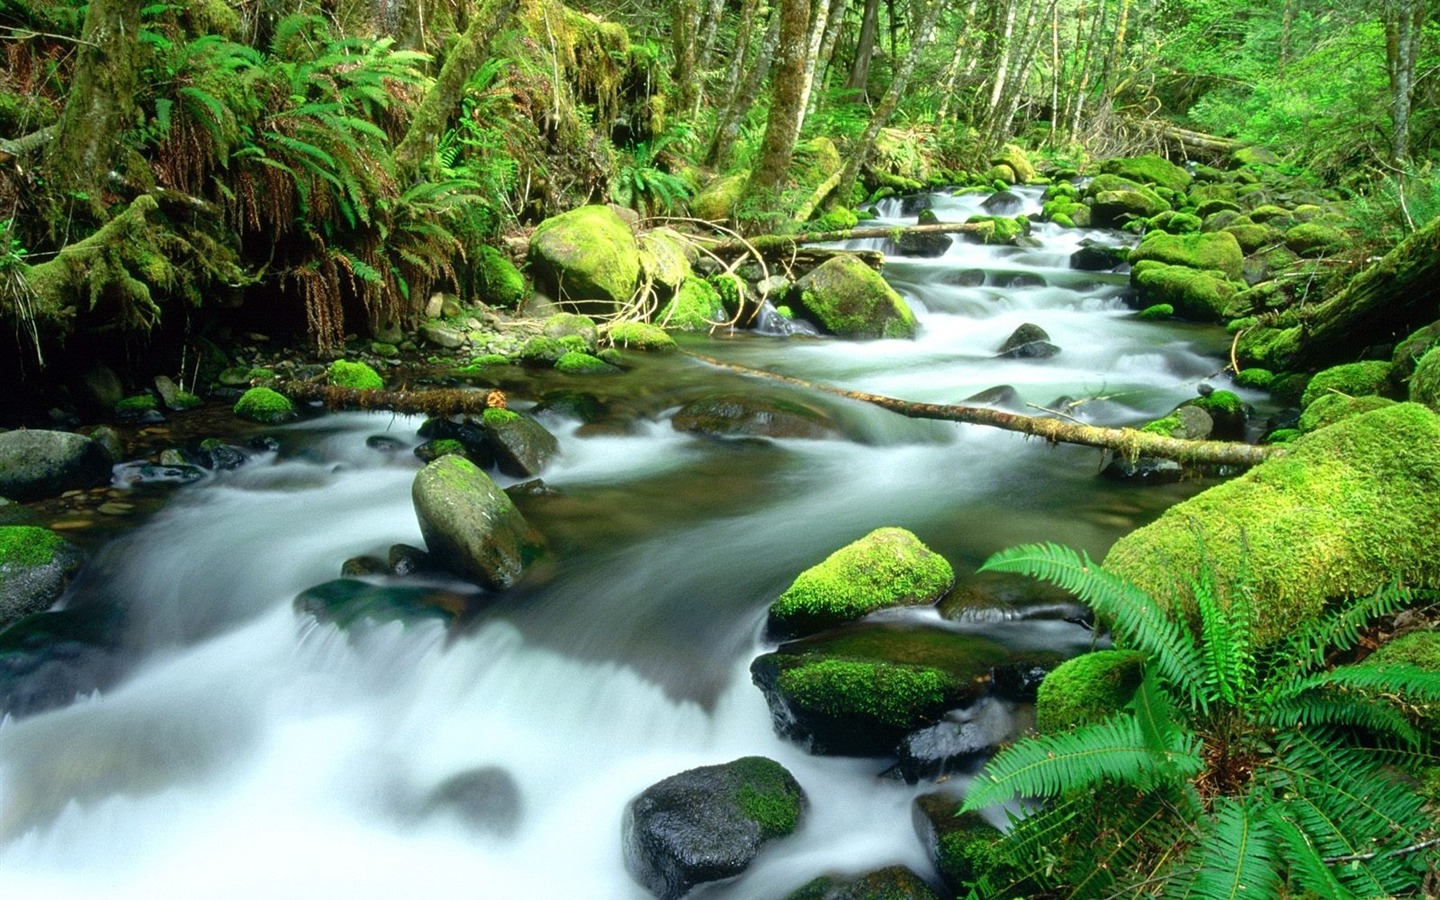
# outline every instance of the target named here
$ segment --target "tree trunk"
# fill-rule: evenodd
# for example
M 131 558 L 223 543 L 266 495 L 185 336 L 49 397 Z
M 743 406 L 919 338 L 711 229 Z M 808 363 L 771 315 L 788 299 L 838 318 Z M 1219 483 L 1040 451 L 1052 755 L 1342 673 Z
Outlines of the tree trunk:
M 810 19 L 810 0 L 781 0 L 780 9 L 779 51 L 772 81 L 771 102 L 759 160 L 747 183 L 742 201 L 758 201 L 764 208 L 774 208 L 783 190 L 798 133 L 801 116 L 802 89 L 806 66 L 807 35 Z
M 878 104 L 867 128 L 857 145 L 850 150 L 833 197 L 848 198 L 863 166 L 873 147 L 879 132 L 886 124 L 897 105 L 933 32 L 943 6 L 943 0 L 930 0 L 921 12 L 921 18 L 912 37 L 911 47 L 895 73 L 885 95 Z
M 1409 126 L 1418 47 L 1425 20 L 1424 0 L 1393 0 L 1386 6 L 1384 24 L 1386 39 L 1386 59 L 1391 95 L 1391 164 L 1403 168 L 1409 160 Z
M 696 76 L 701 9 L 700 0 L 674 0 L 672 40 L 672 51 L 674 59 L 673 77 L 677 91 L 680 109 L 690 109 L 698 100 Z
M 809 108 L 815 79 L 822 63 L 821 50 L 828 32 L 831 15 L 837 16 L 842 11 L 845 0 L 816 0 L 814 21 L 811 26 L 807 43 L 805 67 L 801 92 L 799 119 L 796 126 L 797 135 L 803 129 L 804 121 Z
M 121 134 L 135 124 L 136 96 L 141 67 L 139 40 L 142 0 L 92 0 L 86 13 L 74 75 L 54 140 L 48 146 L 46 162 L 50 184 L 87 199 L 93 209 L 103 217 L 99 194 L 104 176 L 116 167 L 117 155 L 122 148 Z
M 855 55 L 850 73 L 845 86 L 849 90 L 860 91 L 864 96 L 867 91 L 870 67 L 874 52 L 878 31 L 879 0 L 866 0 L 862 15 L 861 27 L 857 40 Z
M 974 20 L 978 6 L 978 0 L 971 0 L 962 21 L 958 27 L 953 55 L 942 82 L 941 102 L 937 112 L 937 121 L 944 123 L 948 118 L 961 75 L 961 63 L 970 48 L 971 29 L 969 27 Z
M 781 17 L 773 11 L 754 64 L 748 67 L 748 74 L 744 82 L 739 86 L 716 129 L 705 155 L 706 164 L 722 170 L 728 166 L 736 138 L 755 101 L 768 74 L 779 42 Z
M 433 156 L 435 150 L 463 96 L 469 77 L 489 58 L 491 42 L 505 27 L 516 6 L 517 0 L 487 0 L 485 6 L 472 17 L 469 27 L 459 36 L 446 58 L 439 74 L 414 113 L 408 130 L 395 150 L 394 157 L 399 170 L 414 177 Z

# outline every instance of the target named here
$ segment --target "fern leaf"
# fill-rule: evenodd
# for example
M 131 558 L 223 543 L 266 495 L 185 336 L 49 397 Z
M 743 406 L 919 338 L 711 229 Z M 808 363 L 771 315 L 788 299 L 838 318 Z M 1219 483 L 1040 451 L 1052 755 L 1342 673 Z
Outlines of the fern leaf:
M 1277 807 L 1272 807 L 1271 822 L 1279 841 L 1286 851 L 1284 855 L 1291 883 L 1318 896 L 1335 900 L 1358 900 L 1357 895 L 1337 879 L 1316 848 L 1308 835 L 1278 811 Z
M 1199 863 L 1183 893 L 1179 893 L 1183 883 L 1178 881 L 1167 887 L 1166 896 L 1194 898 L 1201 900 L 1236 900 L 1240 898 L 1278 896 L 1277 842 L 1273 827 L 1263 814 L 1257 814 L 1241 799 L 1223 796 L 1216 799 L 1208 830 L 1187 856 Z
M 1355 599 L 1336 611 L 1307 626 L 1281 644 L 1274 657 L 1283 662 L 1296 661 L 1305 673 L 1323 667 L 1327 652 L 1348 650 L 1358 643 L 1361 630 L 1368 624 L 1378 618 L 1395 613 L 1410 603 L 1411 596 L 1409 591 L 1397 585 L 1388 585 L 1369 596 Z
M 1424 739 L 1404 715 L 1393 706 L 1365 697 L 1348 697 L 1317 693 L 1289 699 L 1268 705 L 1261 720 L 1274 728 L 1289 729 L 1299 727 L 1329 726 L 1394 738 L 1413 748 L 1419 747 Z

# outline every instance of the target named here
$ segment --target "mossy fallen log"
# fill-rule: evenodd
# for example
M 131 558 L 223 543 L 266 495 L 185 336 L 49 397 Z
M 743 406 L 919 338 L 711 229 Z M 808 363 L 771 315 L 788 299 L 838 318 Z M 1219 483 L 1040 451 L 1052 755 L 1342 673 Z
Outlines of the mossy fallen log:
M 788 235 L 762 235 L 743 240 L 727 240 L 708 247 L 709 252 L 722 257 L 758 251 L 768 257 L 800 252 L 802 246 L 814 244 L 866 239 L 892 238 L 896 240 L 905 235 L 981 233 L 993 229 L 993 225 L 986 222 L 969 223 L 944 223 L 925 225 L 891 226 L 867 226 L 848 229 Z

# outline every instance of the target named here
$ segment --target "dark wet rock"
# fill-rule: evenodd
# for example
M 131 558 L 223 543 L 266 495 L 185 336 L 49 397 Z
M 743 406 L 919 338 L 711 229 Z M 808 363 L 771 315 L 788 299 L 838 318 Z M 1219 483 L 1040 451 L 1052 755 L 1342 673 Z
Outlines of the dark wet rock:
M 1181 406 L 1175 410 L 1175 415 L 1179 421 L 1178 433 L 1172 436 L 1193 440 L 1201 440 L 1209 437 L 1214 430 L 1215 422 L 1209 412 L 1197 406 Z
M 517 497 L 530 498 L 545 498 L 562 496 L 561 492 L 547 484 L 543 479 L 534 479 L 516 484 L 506 488 L 505 493 L 513 499 Z
M 16 430 L 0 433 L 0 496 L 22 502 L 26 502 L 58 496 L 68 490 L 83 489 L 109 484 L 113 461 L 102 444 L 81 435 L 69 432 L 38 430 Z
M 1024 408 L 1024 399 L 1012 385 L 997 385 L 974 394 L 961 401 L 964 405 L 983 405 L 1012 410 L 1020 410 Z
M 390 575 L 390 568 L 386 560 L 376 556 L 364 555 L 348 559 L 341 565 L 341 577 L 346 579 Z
M 986 281 L 986 273 L 979 269 L 963 269 L 941 272 L 937 279 L 947 285 L 957 287 L 976 287 L 984 285 Z
M 0 628 L 33 613 L 44 611 L 56 602 L 83 565 L 85 557 L 81 549 L 54 532 L 42 527 L 26 525 L 0 526 Z
M 776 731 L 816 754 L 868 756 L 890 754 L 904 735 L 940 721 L 947 712 L 969 706 L 985 692 L 991 670 L 1011 656 L 1004 647 L 986 638 L 939 629 L 905 628 L 887 625 L 867 625 L 786 644 L 753 660 L 751 678 L 765 695 Z
M 999 704 L 981 703 L 961 715 L 946 718 L 940 722 L 906 735 L 897 746 L 898 769 L 905 781 L 912 784 L 925 780 L 932 780 L 948 774 L 973 771 L 997 751 L 1003 742 L 1013 735 L 1013 719 Z
M 254 437 L 247 441 L 245 446 L 249 449 L 258 452 L 278 452 L 280 448 L 279 441 L 272 436 L 266 435 L 263 435 Z
M 474 464 L 458 456 L 448 456 L 428 464 L 416 477 L 411 490 L 419 524 L 432 560 L 437 566 L 474 579 L 487 588 L 503 590 L 516 584 L 527 565 L 541 555 L 544 541 L 522 516 L 507 495 Z
M 449 813 L 473 829 L 500 836 L 510 835 L 519 823 L 522 812 L 522 799 L 519 787 L 512 775 L 500 767 L 486 766 L 457 773 L 436 785 L 426 796 L 422 804 L 422 814 Z
M 1102 476 L 1109 480 L 1140 485 L 1155 485 L 1176 483 L 1183 479 L 1185 470 L 1181 464 L 1173 460 L 1142 456 L 1132 460 L 1121 456 L 1115 456 L 1101 471 Z
M 402 451 L 406 446 L 405 442 L 391 435 L 372 435 L 365 440 L 366 447 L 386 454 L 393 454 Z
M 1127 262 L 1129 253 L 1128 248 L 1101 243 L 1088 239 L 1081 243 L 1080 247 L 1072 253 L 1069 264 L 1072 269 L 1084 271 L 1110 271 Z
M 490 409 L 483 415 L 483 423 L 497 468 L 502 472 L 513 477 L 528 478 L 541 474 L 559 452 L 559 441 L 538 422 L 531 417 L 508 410 Z
M 428 555 L 423 549 L 404 544 L 395 544 L 390 547 L 387 554 L 387 564 L 389 573 L 398 576 L 406 576 L 426 571 L 430 568 Z
M 949 249 L 953 243 L 953 239 L 950 235 L 941 233 L 906 233 L 901 235 L 897 245 L 900 254 L 915 257 L 931 258 L 943 256 Z
M 218 439 L 211 439 L 203 440 L 198 451 L 199 463 L 202 467 L 213 470 L 232 470 L 238 468 L 246 463 L 248 458 L 242 449 L 228 444 Z
M 362 619 L 375 623 L 420 621 L 428 619 L 449 621 L 464 611 L 470 598 L 465 594 L 436 587 L 404 585 L 379 585 L 352 578 L 343 578 L 322 583 L 297 594 L 293 604 L 298 613 L 314 616 L 316 620 L 347 629 Z
M 719 437 L 757 437 L 823 439 L 837 436 L 838 428 L 828 414 L 819 409 L 792 399 L 758 393 L 710 395 L 686 404 L 672 416 L 672 428 L 681 432 Z
M 911 194 L 901 198 L 901 215 L 905 216 L 918 215 L 921 211 L 931 209 L 933 202 L 932 196 L 926 193 Z
M 948 794 L 936 792 L 918 797 L 912 808 L 912 821 L 918 835 L 937 871 L 948 888 L 963 895 L 979 877 L 989 874 L 996 858 L 994 847 L 1003 837 L 1000 831 L 988 823 L 976 812 L 959 813 L 961 800 Z
M 546 413 L 586 423 L 593 422 L 605 416 L 605 406 L 596 396 L 587 392 L 566 390 L 548 393 L 533 411 L 536 415 Z
M 675 900 L 697 885 L 734 877 L 745 871 L 767 843 L 795 832 L 808 805 L 802 788 L 782 765 L 763 757 L 745 757 L 726 764 L 696 768 L 665 779 L 646 789 L 626 807 L 622 829 L 625 864 L 632 876 L 661 900 Z
M 1024 199 L 1015 193 L 1010 191 L 1001 191 L 992 195 L 982 202 L 981 207 L 990 215 L 1012 216 L 1018 214 L 1024 208 Z
M 110 687 L 120 676 L 124 661 L 119 651 L 120 615 L 112 610 L 71 609 L 33 614 L 0 631 L 0 717 L 8 715 L 18 718 L 69 705 L 76 699 Z
M 991 675 L 992 693 L 1002 699 L 1017 702 L 1033 702 L 1040 684 L 1048 673 L 1063 661 L 1063 656 L 1057 652 L 1036 650 L 1021 653 L 993 669 Z
M 1026 272 L 1008 272 L 997 274 L 994 281 L 994 286 L 1005 289 L 1015 289 L 1041 287 L 1048 286 L 1044 277 L 1036 273 Z
M 133 486 L 164 485 L 182 485 L 202 480 L 207 477 L 205 470 L 198 466 L 187 464 L 156 464 L 145 462 L 132 462 L 117 467 L 114 471 L 114 479 L 117 484 Z
M 1006 573 L 985 572 L 972 574 L 959 582 L 940 606 L 941 615 L 948 619 L 980 623 L 990 623 L 1049 620 L 1084 621 L 1089 615 L 1088 610 L 1068 593 L 1055 586 L 1029 578 Z
M 416 446 L 412 452 L 419 459 L 424 462 L 429 463 L 449 455 L 456 455 L 468 458 L 466 446 L 453 439 L 442 438 L 423 442 Z
M 821 333 L 814 324 L 802 319 L 791 318 L 781 313 L 767 301 L 761 305 L 755 325 L 755 330 L 762 334 L 788 337 L 797 335 L 810 336 L 817 336 Z
M 1048 333 L 1041 327 L 1030 323 L 1025 323 L 1016 328 L 1000 348 L 997 355 L 1003 358 L 1022 359 L 1038 359 L 1051 357 L 1059 353 L 1061 348 L 1050 342 Z
M 926 881 L 910 869 L 900 865 L 894 865 L 857 876 L 826 875 L 815 879 L 788 895 L 784 900 L 939 900 L 939 896 Z

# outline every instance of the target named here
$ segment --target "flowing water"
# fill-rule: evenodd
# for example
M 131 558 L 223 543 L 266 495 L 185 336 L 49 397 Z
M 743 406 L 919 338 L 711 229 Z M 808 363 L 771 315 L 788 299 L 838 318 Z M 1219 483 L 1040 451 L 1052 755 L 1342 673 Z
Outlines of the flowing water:
M 456 630 L 432 621 L 357 625 L 346 632 L 294 612 L 296 593 L 336 577 L 343 559 L 421 540 L 410 500 L 416 420 L 364 414 L 333 415 L 275 430 L 281 448 L 177 493 L 150 523 L 108 546 L 68 595 L 70 605 L 116 604 L 127 610 L 137 659 L 123 681 L 69 707 L 0 725 L 0 895 L 17 898 L 602 898 L 647 898 L 623 868 L 620 825 L 624 805 L 645 786 L 685 769 L 760 753 L 783 762 L 807 790 L 812 806 L 800 833 L 768 848 L 745 877 L 693 893 L 708 898 L 778 898 L 822 872 L 858 872 L 896 862 L 933 876 L 910 821 L 912 798 L 935 787 L 876 778 L 888 760 L 811 757 L 775 736 L 747 665 L 768 647 L 760 633 L 767 604 L 803 569 L 879 525 L 902 525 L 949 559 L 963 578 L 989 553 L 1021 541 L 1057 540 L 1101 555 L 1111 541 L 1199 487 L 1126 488 L 1097 477 L 1101 454 L 982 428 L 911 420 L 839 398 L 802 395 L 838 418 L 849 439 L 713 441 L 675 433 L 667 416 L 684 401 L 712 390 L 779 390 L 680 356 L 642 358 L 627 377 L 578 381 L 551 375 L 545 387 L 591 390 L 628 429 L 597 433 L 555 412 L 541 417 L 560 439 L 561 456 L 545 477 L 555 495 L 522 499 L 524 513 L 548 538 L 556 559 L 520 590 L 482 599 L 464 584 L 439 583 L 485 605 Z M 924 329 L 917 341 L 849 342 L 743 334 L 688 340 L 688 349 L 748 366 L 917 401 L 954 402 L 1001 383 L 1042 408 L 1086 397 L 1071 413 L 1096 424 L 1129 424 L 1164 414 L 1218 369 L 1226 341 L 1215 329 L 1140 322 L 1121 304 L 1124 277 L 1074 272 L 1066 264 L 1081 234 L 1038 224 L 1039 250 L 957 243 L 941 259 L 890 258 L 885 274 L 914 306 Z M 451 775 L 490 766 L 504 771 L 519 796 L 511 828 L 479 828 L 448 812 L 423 812 L 423 797 Z M 964 626 L 921 613 L 931 627 L 988 629 L 1012 646 L 1080 650 L 1090 636 L 1060 621 Z M 996 348 L 1022 321 L 1042 325 L 1064 352 L 1048 360 L 996 360 Z M 975 212 L 978 198 L 935 198 L 943 222 Z M 400 440 L 403 452 L 383 453 L 366 445 L 378 433 Z

